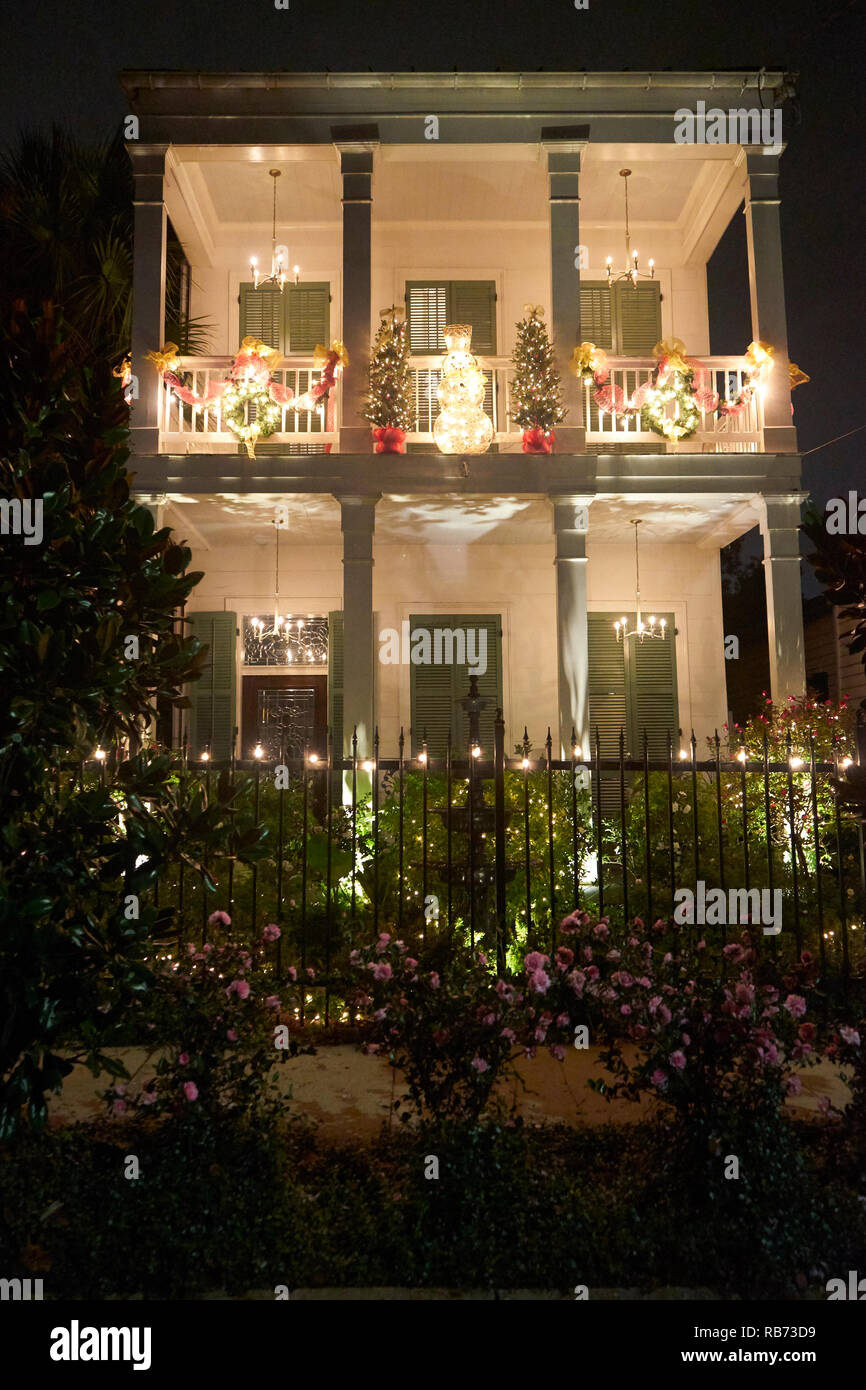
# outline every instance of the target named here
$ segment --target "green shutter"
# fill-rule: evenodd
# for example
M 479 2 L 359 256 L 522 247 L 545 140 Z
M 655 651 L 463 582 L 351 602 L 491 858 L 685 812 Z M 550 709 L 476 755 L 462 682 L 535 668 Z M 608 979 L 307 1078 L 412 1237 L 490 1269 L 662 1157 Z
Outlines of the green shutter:
M 343 755 L 344 658 L 344 631 L 343 612 L 338 610 L 329 612 L 328 666 L 328 723 L 333 741 L 333 757 L 339 760 Z
M 189 615 L 189 632 L 209 648 L 209 657 L 199 680 L 190 684 L 189 693 L 191 700 L 189 746 L 190 758 L 197 761 L 207 748 L 213 760 L 230 759 L 234 748 L 236 716 L 236 645 L 237 617 L 234 612 L 212 612 L 194 612 Z
M 618 354 L 625 356 L 648 356 L 662 337 L 660 287 L 656 281 L 637 285 L 621 284 L 614 287 L 614 304 L 616 315 Z
M 288 329 L 286 351 L 295 354 L 312 354 L 318 344 L 330 346 L 330 285 L 326 282 L 312 282 L 288 287 L 285 292 Z
M 409 348 L 412 355 L 439 354 L 444 352 L 443 328 L 448 323 L 448 282 L 406 282 L 406 308 Z
M 664 640 L 629 641 L 628 666 L 630 737 L 632 756 L 639 759 L 643 754 L 643 732 L 647 732 L 649 759 L 667 758 L 669 733 L 676 752 L 679 725 L 675 651 L 676 647 L 674 614 L 654 614 L 667 620 L 667 635 Z
M 240 284 L 239 303 L 239 344 L 247 335 L 261 339 L 267 346 L 286 352 L 286 338 L 284 330 L 284 312 L 283 295 L 272 286 L 255 289 L 252 282 Z
M 419 751 L 426 732 L 428 750 L 433 758 L 444 758 L 449 731 L 455 757 L 464 757 L 468 749 L 469 726 L 467 718 L 459 703 L 469 692 L 470 667 L 465 663 L 410 665 L 411 719 L 411 744 L 414 755 Z M 485 753 L 492 756 L 495 710 L 502 707 L 502 662 L 501 619 L 499 615 L 455 614 L 410 615 L 410 635 L 420 628 L 429 630 L 432 636 L 434 629 L 473 629 L 486 634 L 487 646 L 486 672 L 478 677 L 479 694 L 488 701 L 488 708 L 481 714 L 480 727 L 481 746 Z
M 620 731 L 628 732 L 626 693 L 627 684 L 623 645 L 616 640 L 613 615 L 590 613 L 587 617 L 588 639 L 588 691 L 591 744 L 593 756 L 596 750 L 596 728 L 598 732 L 601 757 L 618 757 Z
M 590 282 L 582 281 L 580 285 L 580 312 L 579 335 L 580 341 L 588 341 L 609 352 L 613 352 L 613 320 L 611 298 L 611 292 L 606 282 Z
M 471 350 L 476 354 L 496 355 L 496 290 L 494 281 L 451 281 L 449 287 L 448 322 L 470 324 L 472 328 Z

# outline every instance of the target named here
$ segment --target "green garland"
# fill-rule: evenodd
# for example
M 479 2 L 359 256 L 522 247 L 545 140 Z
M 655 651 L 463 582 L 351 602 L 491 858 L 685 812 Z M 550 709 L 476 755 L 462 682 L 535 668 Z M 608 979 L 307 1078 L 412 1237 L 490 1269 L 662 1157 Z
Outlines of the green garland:
M 281 420 L 281 407 L 271 400 L 268 389 L 254 382 L 243 382 L 233 381 L 222 396 L 222 415 L 227 425 L 246 445 L 259 438 L 267 438 L 275 432 Z M 254 422 L 246 423 L 246 408 L 250 403 L 256 406 L 256 417 Z
M 657 386 L 658 371 L 657 367 L 652 378 L 654 394 L 650 403 L 642 408 L 642 419 L 648 427 L 668 440 L 676 441 L 689 438 L 698 430 L 701 417 L 694 397 L 692 372 L 673 371 L 664 387 Z M 665 414 L 665 408 L 675 402 L 678 408 L 676 416 L 671 417 Z

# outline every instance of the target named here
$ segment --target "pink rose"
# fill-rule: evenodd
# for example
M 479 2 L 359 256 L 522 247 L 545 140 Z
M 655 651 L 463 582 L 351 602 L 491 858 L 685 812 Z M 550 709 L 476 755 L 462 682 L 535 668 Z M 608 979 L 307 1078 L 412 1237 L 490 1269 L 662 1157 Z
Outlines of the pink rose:
M 278 1010 L 281 1006 L 281 1002 L 278 996 L 272 995 L 265 1000 L 266 1007 Z
M 550 985 L 550 979 L 544 970 L 538 969 L 530 976 L 530 986 L 533 992 L 540 994 L 545 994 Z
M 178 1059 L 179 1065 L 184 1066 L 188 1064 L 190 1060 L 189 1053 L 184 1052 L 179 1055 Z
M 228 1040 L 233 1042 L 237 1040 L 237 1034 L 235 1030 L 230 1028 L 227 1031 L 226 1035 Z
M 393 973 L 391 965 L 387 962 L 381 962 L 376 964 L 373 970 L 373 978 L 377 980 L 386 980 L 391 978 Z
M 676 1069 L 683 1069 L 686 1064 L 686 1058 L 683 1052 L 678 1049 L 669 1055 L 669 1063 Z
M 290 966 L 287 971 L 287 975 L 289 979 L 293 982 L 297 980 L 297 972 L 296 967 Z
M 859 1047 L 861 1042 L 860 1035 L 856 1029 L 848 1026 L 841 1026 L 839 1030 L 840 1035 L 844 1042 L 850 1046 Z M 801 1026 L 800 1033 L 804 1030 Z
M 281 930 L 278 925 L 273 923 L 267 925 L 264 929 L 262 935 L 265 942 L 273 942 L 280 938 L 281 934 Z
M 430 983 L 432 988 L 438 989 L 440 985 L 440 981 L 438 973 L 434 971 L 430 973 Z
M 541 968 L 548 961 L 548 957 L 537 951 L 534 951 L 527 954 L 524 960 L 524 964 L 527 974 L 532 974 Z
M 208 921 L 209 925 L 213 925 L 220 924 L 226 926 L 231 925 L 231 918 L 225 911 L 215 911 L 209 916 Z
M 549 1050 L 552 1056 L 558 1061 L 564 1061 L 565 1055 L 565 1049 L 559 1044 L 554 1044 L 550 1046 Z
M 199 1092 L 195 1083 L 190 1081 L 190 1082 L 185 1083 L 183 1088 L 186 1099 L 191 1102 L 195 1101 L 198 1097 Z
M 667 1078 L 665 1073 L 660 1069 L 656 1069 L 652 1074 L 650 1079 L 652 1085 L 662 1090 L 667 1084 Z
M 127 1104 L 125 1100 L 117 1098 L 112 1102 L 112 1113 L 117 1116 L 124 1114 L 127 1109 Z
M 806 1002 L 803 997 L 790 993 L 784 1003 L 784 1008 L 794 1017 L 801 1017 L 806 1011 Z
M 509 1042 L 514 1043 L 516 1035 L 510 1027 L 506 1027 L 501 1030 L 500 1037 L 504 1038 Z
M 496 1014 L 491 1012 L 485 1015 L 482 1020 L 483 1026 L 492 1026 L 497 1022 Z
M 477 1055 L 471 1060 L 471 1065 L 479 1075 L 489 1070 L 487 1061 Z

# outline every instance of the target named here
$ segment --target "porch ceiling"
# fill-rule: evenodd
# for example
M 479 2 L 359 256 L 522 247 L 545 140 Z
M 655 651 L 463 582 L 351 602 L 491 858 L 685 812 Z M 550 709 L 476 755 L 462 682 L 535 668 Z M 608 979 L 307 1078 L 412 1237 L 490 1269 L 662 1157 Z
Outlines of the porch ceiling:
M 550 544 L 552 540 L 552 505 L 547 499 L 536 496 L 397 497 L 384 495 L 376 507 L 376 543 L 456 546 L 486 544 Z M 166 522 L 198 549 L 218 551 L 224 547 L 272 545 L 274 533 L 272 523 L 277 505 L 286 504 L 289 514 L 288 544 L 341 546 L 340 507 L 334 497 L 326 495 L 276 494 L 193 496 L 170 494 Z M 712 548 L 727 544 L 756 524 L 757 516 L 748 496 L 633 496 L 609 494 L 595 498 L 590 509 L 589 543 L 621 543 L 628 535 L 628 523 L 639 515 L 644 522 L 643 535 L 647 543 L 680 543 Z
M 289 236 L 294 228 L 338 226 L 341 215 L 339 166 L 334 148 L 318 146 L 258 146 L 181 146 L 172 148 L 175 181 L 169 192 L 169 211 L 176 226 L 197 225 L 204 240 L 215 246 L 247 246 L 251 236 L 270 235 L 273 190 L 267 169 L 279 167 L 277 236 Z M 398 145 L 382 147 L 376 154 L 372 217 L 378 223 L 437 224 L 450 223 L 546 224 L 549 213 L 546 163 L 541 145 L 523 144 L 439 146 Z M 704 235 L 707 222 L 717 240 L 742 196 L 741 150 L 733 146 L 606 143 L 587 146 L 581 178 L 581 225 L 586 228 L 624 228 L 622 184 L 617 171 L 626 164 L 632 171 L 629 193 L 632 230 L 664 229 L 679 232 L 687 253 Z

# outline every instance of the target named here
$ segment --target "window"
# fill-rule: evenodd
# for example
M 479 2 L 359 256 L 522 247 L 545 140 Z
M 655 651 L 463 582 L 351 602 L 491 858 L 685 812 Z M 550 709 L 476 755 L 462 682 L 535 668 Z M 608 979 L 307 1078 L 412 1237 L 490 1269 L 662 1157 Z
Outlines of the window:
M 444 356 L 445 346 L 442 330 L 449 323 L 466 323 L 472 326 L 471 350 L 477 355 L 486 356 L 495 355 L 497 350 L 496 321 L 496 289 L 494 281 L 458 281 L 430 280 L 407 282 L 405 299 L 410 353 L 420 355 Z M 422 409 L 414 428 L 421 432 L 428 432 L 440 410 L 435 394 L 441 377 L 439 371 L 424 369 L 419 372 L 419 395 Z M 498 428 L 495 372 L 490 371 L 486 387 L 483 408 Z
M 584 282 L 580 285 L 580 337 L 616 356 L 648 356 L 661 337 L 661 297 L 659 283 L 651 282 L 636 285 L 620 284 L 609 287 L 606 282 Z
M 427 614 L 410 616 L 410 651 L 419 632 L 425 631 L 429 636 L 428 662 L 410 665 L 411 717 L 411 740 L 413 755 L 417 756 L 425 737 L 431 758 L 445 757 L 450 732 L 454 758 L 467 757 L 469 733 L 468 718 L 459 703 L 468 693 L 472 658 L 480 669 L 478 673 L 478 693 L 489 702 L 480 719 L 480 739 L 482 750 L 492 756 L 494 720 L 497 708 L 502 708 L 502 675 L 501 620 L 499 615 Z
M 626 757 L 639 758 L 643 757 L 643 733 L 647 733 L 649 758 L 654 761 L 668 757 L 668 734 L 673 742 L 675 758 L 678 753 L 678 712 L 674 614 L 657 613 L 667 619 L 667 638 L 638 642 L 633 638 L 618 643 L 613 622 L 624 615 L 591 613 L 588 617 L 590 734 L 594 753 L 597 727 L 601 757 L 618 757 L 620 729 L 624 734 Z M 635 614 L 627 615 L 629 625 L 634 626 Z
M 317 345 L 330 343 L 330 285 L 326 282 L 312 282 L 286 286 L 282 292 L 272 286 L 254 288 L 252 281 L 240 284 L 239 303 L 239 344 L 246 336 L 255 336 L 282 353 L 311 355 Z

